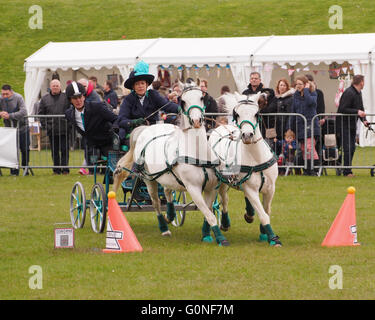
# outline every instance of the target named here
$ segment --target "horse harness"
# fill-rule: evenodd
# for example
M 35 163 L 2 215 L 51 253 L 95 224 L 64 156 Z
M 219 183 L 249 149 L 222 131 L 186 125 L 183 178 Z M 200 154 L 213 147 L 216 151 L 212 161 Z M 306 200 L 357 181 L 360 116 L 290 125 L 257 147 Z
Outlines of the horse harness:
M 166 173 L 171 173 L 179 184 L 185 188 L 185 186 L 181 180 L 177 176 L 173 171 L 173 168 L 176 164 L 181 163 L 191 164 L 198 167 L 202 167 L 204 175 L 204 180 L 202 186 L 202 191 L 204 190 L 207 183 L 209 179 L 208 174 L 206 168 L 214 168 L 219 165 L 219 163 L 208 161 L 202 162 L 201 160 L 186 156 L 178 156 L 178 153 L 176 152 L 177 157 L 175 159 L 172 163 L 169 163 L 167 159 L 167 143 L 164 144 L 164 154 L 166 159 L 165 163 L 166 167 L 165 169 L 155 173 L 148 173 L 144 167 L 144 162 L 145 152 L 147 147 L 151 142 L 156 140 L 156 139 L 172 135 L 172 133 L 169 133 L 160 135 L 154 137 L 146 143 L 141 152 L 140 157 L 135 164 L 135 173 L 139 173 L 142 179 L 153 181 L 157 179 L 161 176 Z
M 217 188 L 223 183 L 227 184 L 234 188 L 242 189 L 242 184 L 248 180 L 254 172 L 260 172 L 261 178 L 261 184 L 259 190 L 259 192 L 262 188 L 264 183 L 264 176 L 263 171 L 267 169 L 277 162 L 277 157 L 270 147 L 270 149 L 272 152 L 272 156 L 269 160 L 264 163 L 255 166 L 251 166 L 241 165 L 239 168 L 239 173 L 247 173 L 240 181 L 236 181 L 237 176 L 231 175 L 227 177 L 214 167 L 215 174 L 219 181 Z M 237 127 L 240 129 L 245 122 L 251 125 L 255 131 L 259 123 L 260 119 L 259 113 L 257 113 L 257 120 L 254 125 L 250 120 L 244 120 L 238 125 L 238 115 L 234 107 L 233 112 L 233 121 L 235 121 Z M 225 162 L 226 159 L 221 158 L 217 153 L 215 149 L 219 142 L 226 138 L 230 140 L 229 144 L 230 143 L 239 141 L 239 137 L 236 141 L 234 138 L 233 132 L 229 131 L 228 134 L 220 137 L 213 146 L 212 148 L 216 155 L 221 161 Z M 239 105 L 248 103 L 248 100 L 239 101 Z M 262 136 L 255 141 L 251 144 L 255 144 L 264 138 Z M 236 148 L 236 155 L 233 163 L 235 163 L 237 158 L 237 154 L 238 142 Z M 227 169 L 230 165 L 226 165 Z M 228 146 L 228 153 L 230 148 Z

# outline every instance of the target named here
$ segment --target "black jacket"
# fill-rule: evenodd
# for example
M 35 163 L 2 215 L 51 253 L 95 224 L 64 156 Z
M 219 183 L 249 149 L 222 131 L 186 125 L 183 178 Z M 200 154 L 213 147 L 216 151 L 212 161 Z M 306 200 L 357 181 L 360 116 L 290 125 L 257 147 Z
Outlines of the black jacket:
M 66 109 L 65 115 L 68 121 L 74 125 L 76 129 L 81 135 L 85 137 L 87 142 L 89 146 L 95 147 L 99 147 L 108 145 L 112 144 L 113 136 L 113 124 L 117 119 L 117 115 L 112 112 L 107 108 L 103 102 L 89 102 L 85 101 L 84 112 L 84 121 L 85 131 L 82 131 L 77 125 L 75 117 L 75 109 L 72 105 L 67 111 Z
M 69 103 L 65 93 L 61 92 L 57 95 L 53 95 L 49 92 L 42 97 L 40 101 L 38 111 L 38 115 L 64 115 L 66 110 L 70 107 L 70 103 Z M 65 118 L 40 118 L 40 121 L 43 128 L 47 130 L 47 135 L 61 135 L 67 133 L 67 124 Z
M 118 105 L 118 97 L 116 93 L 112 90 L 111 90 L 107 92 L 104 92 L 104 100 L 111 105 L 112 105 L 113 108 L 116 109 Z
M 337 112 L 344 114 L 350 114 L 357 115 L 359 109 L 360 110 L 364 111 L 362 96 L 362 93 L 357 91 L 357 89 L 352 85 L 345 90 L 340 99 L 339 106 Z M 356 131 L 356 124 L 358 116 L 342 116 L 338 118 L 337 125 L 338 128 L 347 129 L 353 132 Z M 363 121 L 367 119 L 364 118 L 359 118 Z
M 281 95 L 276 97 L 270 102 L 268 106 L 264 108 L 261 112 L 265 121 L 267 128 L 271 128 L 276 126 L 277 137 L 278 141 L 284 139 L 284 134 L 287 129 L 288 123 L 288 116 L 284 115 L 277 116 L 275 120 L 271 116 L 267 119 L 266 113 L 292 113 L 292 107 L 294 90 L 290 90 Z
M 205 113 L 218 113 L 218 108 L 216 100 L 211 96 L 207 93 L 206 93 L 203 99 L 204 104 L 205 108 L 206 106 Z M 215 121 L 213 120 L 208 120 L 207 118 L 213 119 L 216 119 L 216 116 L 207 116 L 206 120 L 205 118 L 205 126 L 207 131 L 211 129 L 215 128 Z
M 325 105 L 324 96 L 323 92 L 319 89 L 316 89 L 317 95 L 317 114 L 325 113 Z
M 254 91 L 250 83 L 248 86 L 248 89 L 245 90 L 241 93 L 244 95 L 250 95 L 255 94 L 259 92 L 268 94 L 267 103 L 268 106 L 273 99 L 274 99 L 275 95 L 274 90 L 271 88 L 263 88 L 263 84 L 261 82 L 260 84 Z
M 127 95 L 121 104 L 119 114 L 119 131 L 120 139 L 123 140 L 125 139 L 126 135 L 132 131 L 132 120 L 140 118 L 146 118 L 150 116 L 147 120 L 148 120 L 150 124 L 155 124 L 159 119 L 159 113 L 155 111 L 164 106 L 162 110 L 167 113 L 178 113 L 178 105 L 171 101 L 160 95 L 156 90 L 151 89 L 147 91 L 147 92 L 142 105 L 138 97 L 134 91 Z M 149 115 L 154 114 L 151 116 Z

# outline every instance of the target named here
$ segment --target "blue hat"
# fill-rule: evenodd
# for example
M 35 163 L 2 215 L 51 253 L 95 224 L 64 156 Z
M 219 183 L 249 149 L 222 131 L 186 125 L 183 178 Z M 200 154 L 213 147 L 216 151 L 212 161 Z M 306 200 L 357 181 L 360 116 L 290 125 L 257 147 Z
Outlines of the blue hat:
M 130 74 L 128 79 L 126 80 L 124 84 L 125 88 L 132 90 L 133 88 L 134 83 L 141 80 L 145 80 L 148 84 L 149 85 L 153 82 L 154 78 L 153 74 L 149 74 L 149 65 L 143 61 L 140 61 L 135 65 L 134 70 Z

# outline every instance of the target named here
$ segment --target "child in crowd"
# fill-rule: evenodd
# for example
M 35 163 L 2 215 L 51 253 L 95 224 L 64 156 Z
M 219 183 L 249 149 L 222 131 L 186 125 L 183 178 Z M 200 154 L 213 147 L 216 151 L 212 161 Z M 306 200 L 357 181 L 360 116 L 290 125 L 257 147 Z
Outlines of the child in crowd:
M 278 163 L 280 165 L 292 166 L 294 165 L 295 157 L 295 153 L 297 148 L 297 144 L 295 138 L 295 133 L 291 130 L 290 129 L 285 132 L 284 136 L 284 140 L 281 140 L 275 141 L 278 145 L 278 149 L 282 151 L 281 152 L 279 156 Z M 285 173 L 285 169 L 281 168 L 280 169 L 280 174 L 281 174 Z

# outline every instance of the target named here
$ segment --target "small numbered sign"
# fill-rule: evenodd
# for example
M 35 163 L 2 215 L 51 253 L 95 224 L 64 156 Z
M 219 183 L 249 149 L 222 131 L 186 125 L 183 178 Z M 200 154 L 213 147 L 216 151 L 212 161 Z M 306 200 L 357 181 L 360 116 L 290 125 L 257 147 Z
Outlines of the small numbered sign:
M 74 248 L 74 229 L 72 228 L 55 228 L 55 248 Z

